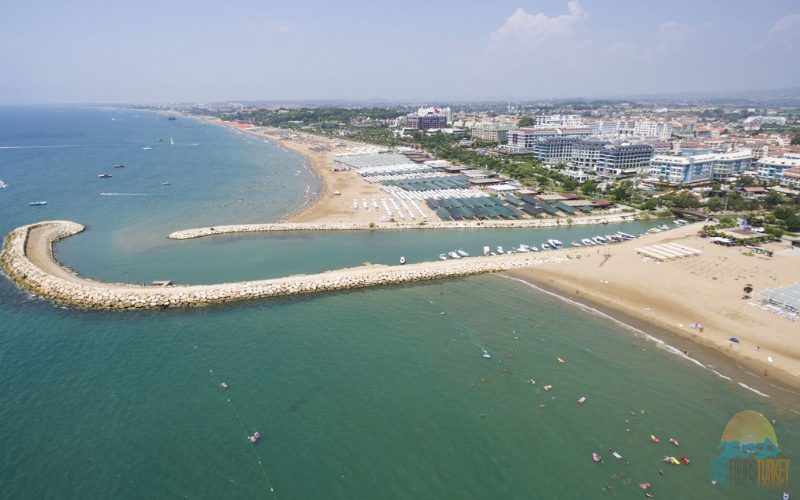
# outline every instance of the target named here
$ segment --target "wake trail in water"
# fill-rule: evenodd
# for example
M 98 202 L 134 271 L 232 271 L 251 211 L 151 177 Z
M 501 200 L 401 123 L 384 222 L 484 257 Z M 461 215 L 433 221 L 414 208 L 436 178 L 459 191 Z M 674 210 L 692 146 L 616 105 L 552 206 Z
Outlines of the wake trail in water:
M 524 280 L 508 276 L 498 275 L 504 278 L 522 283 L 540 292 L 547 294 L 565 302 L 591 314 L 610 320 L 626 329 L 644 337 L 657 345 L 657 347 L 677 356 L 694 363 L 698 366 L 702 368 L 710 371 L 723 379 L 734 382 L 731 378 L 724 375 L 697 360 L 686 355 L 679 349 L 643 331 L 584 304 L 543 289 Z M 761 392 L 740 382 L 736 383 L 742 387 L 764 397 L 770 397 L 769 395 Z
M 140 193 L 100 193 L 101 196 L 148 196 L 148 194 Z
M 69 148 L 86 147 L 90 147 L 83 145 L 40 145 L 36 146 L 0 146 L 0 150 L 5 149 L 37 149 L 58 148 Z

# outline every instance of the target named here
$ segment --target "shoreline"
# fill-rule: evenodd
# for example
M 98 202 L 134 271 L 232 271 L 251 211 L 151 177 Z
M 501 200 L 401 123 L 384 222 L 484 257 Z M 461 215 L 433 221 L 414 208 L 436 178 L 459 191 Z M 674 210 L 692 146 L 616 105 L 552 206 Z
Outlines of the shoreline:
M 794 338 L 800 329 L 796 323 L 761 309 L 756 299 L 742 300 L 742 286 L 752 284 L 756 292 L 800 281 L 800 268 L 796 252 L 780 253 L 784 248 L 769 244 L 776 253 L 772 258 L 755 255 L 743 249 L 717 246 L 695 235 L 700 224 L 647 236 L 609 248 L 609 255 L 596 255 L 593 249 L 584 249 L 581 259 L 574 259 L 567 265 L 555 266 L 545 265 L 530 269 L 509 271 L 505 275 L 522 280 L 564 299 L 582 304 L 644 332 L 676 348 L 684 358 L 705 365 L 724 366 L 724 375 L 733 377 L 736 384 L 743 383 L 774 398 L 790 401 L 793 408 L 800 408 L 800 346 Z M 646 259 L 634 252 L 637 247 L 677 241 L 702 252 L 699 256 L 659 263 Z M 690 328 L 691 323 L 702 324 L 704 329 Z M 730 342 L 731 337 L 739 339 L 739 343 Z M 713 361 L 706 364 L 696 358 Z M 681 353 L 686 348 L 688 357 Z
M 680 329 L 668 327 L 663 328 L 651 321 L 631 314 L 627 311 L 613 307 L 591 296 L 570 294 L 564 286 L 560 286 L 524 270 L 515 270 L 498 274 L 498 276 L 525 284 L 591 314 L 619 324 L 633 336 L 654 344 L 671 354 L 711 372 L 725 381 L 732 388 L 748 391 L 762 403 L 779 402 L 795 413 L 800 414 L 800 382 L 795 377 L 780 370 L 774 372 L 767 380 L 746 368 L 759 369 L 748 361 L 723 352 L 696 339 L 686 335 Z M 682 353 L 683 349 L 688 350 L 689 355 Z

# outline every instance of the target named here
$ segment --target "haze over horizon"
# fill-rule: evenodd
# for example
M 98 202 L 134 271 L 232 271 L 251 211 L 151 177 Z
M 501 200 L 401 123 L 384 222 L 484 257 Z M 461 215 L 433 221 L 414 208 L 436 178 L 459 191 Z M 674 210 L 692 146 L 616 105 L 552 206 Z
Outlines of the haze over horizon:
M 800 6 L 787 0 L 757 3 L 740 1 L 678 2 L 649 4 L 625 0 L 609 5 L 598 0 L 501 1 L 471 5 L 449 1 L 434 3 L 342 2 L 332 5 L 314 0 L 301 4 L 247 1 L 231 6 L 204 1 L 165 4 L 151 1 L 119 6 L 93 0 L 77 5 L 33 1 L 7 4 L 0 20 L 0 104 L 81 103 L 117 102 L 124 103 L 342 99 L 435 100 L 511 100 L 777 89 L 800 86 Z

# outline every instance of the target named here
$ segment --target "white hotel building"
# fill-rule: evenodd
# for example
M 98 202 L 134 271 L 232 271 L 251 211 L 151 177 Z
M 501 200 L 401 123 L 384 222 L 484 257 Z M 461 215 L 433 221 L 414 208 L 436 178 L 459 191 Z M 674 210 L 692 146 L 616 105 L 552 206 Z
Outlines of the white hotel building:
M 800 157 L 772 157 L 768 156 L 760 159 L 757 164 L 757 176 L 762 179 L 768 181 L 775 181 L 784 186 L 796 188 L 797 182 L 794 172 L 788 172 L 786 171 L 800 169 Z
M 734 175 L 740 174 L 750 169 L 752 164 L 752 150 L 742 150 L 734 152 L 700 154 L 702 155 L 680 156 L 656 155 L 650 162 L 650 179 L 659 180 L 673 184 L 690 184 L 715 180 L 725 180 Z
M 537 142 L 547 139 L 556 137 L 573 138 L 579 139 L 587 137 L 592 133 L 588 127 L 570 128 L 539 128 L 523 127 L 508 131 L 508 141 L 504 148 L 509 151 L 517 153 L 527 153 L 534 152 Z

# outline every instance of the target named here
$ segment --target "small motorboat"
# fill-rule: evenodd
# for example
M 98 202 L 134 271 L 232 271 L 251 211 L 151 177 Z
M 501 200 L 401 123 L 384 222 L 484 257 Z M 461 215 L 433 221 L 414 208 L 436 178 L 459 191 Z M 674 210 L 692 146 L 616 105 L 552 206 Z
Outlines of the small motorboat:
M 651 441 L 655 443 L 659 443 L 661 441 L 653 435 L 650 436 Z
M 172 183 L 168 182 L 162 182 L 162 185 L 169 185 Z
M 32 206 L 42 206 L 47 204 L 47 201 L 38 201 L 36 202 L 30 202 L 29 205 Z
M 550 391 L 552 389 L 552 385 L 545 385 L 544 388 L 545 391 Z
M 484 256 L 485 256 L 489 255 L 491 251 L 490 248 L 491 247 L 485 246 L 483 248 L 483 252 Z
M 650 484 L 648 483 L 640 483 L 639 486 L 642 490 L 647 490 L 650 486 Z
M 592 239 L 599 244 L 604 245 L 608 243 L 608 241 L 602 236 L 597 236 Z
M 447 260 L 447 255 L 443 253 L 442 253 L 438 256 L 440 260 Z
M 546 243 L 542 244 L 541 245 L 542 250 L 546 250 L 544 251 L 550 250 L 550 245 L 549 245 Z
M 619 236 L 623 239 L 627 240 L 631 240 L 635 239 L 635 236 L 620 231 L 616 233 Z
M 522 253 L 525 253 L 530 252 L 530 247 L 526 245 L 522 244 L 518 247 L 518 249 L 517 250 Z
M 682 456 L 678 458 L 684 465 L 688 465 L 690 464 L 690 460 Z
M 153 148 L 149 147 L 143 147 L 143 150 L 150 150 Z
M 124 165 L 122 164 L 117 164 L 112 167 L 114 168 L 124 168 Z
M 616 452 L 613 452 L 612 455 L 613 455 L 615 459 L 620 460 L 622 459 L 622 456 Z
M 497 249 L 497 254 L 499 254 L 501 255 L 505 253 L 502 246 L 498 246 Z
M 670 459 L 670 463 L 674 465 L 679 465 L 682 463 L 674 457 L 669 457 Z
M 680 446 L 678 442 L 675 440 L 671 438 L 670 438 L 669 442 L 673 444 L 677 447 Z
M 594 246 L 595 244 L 591 239 L 585 238 L 580 241 L 582 242 L 584 246 Z
M 484 350 L 483 357 L 484 358 L 488 359 L 492 357 L 491 356 L 488 352 Z
M 586 399 L 586 397 L 581 397 L 578 401 L 578 403 L 582 404 L 585 403 Z
M 670 229 L 666 224 L 661 224 L 657 226 L 657 228 L 663 231 Z
M 255 443 L 259 438 L 260 440 L 260 436 L 258 432 L 255 432 L 254 435 L 250 436 L 249 439 L 251 443 Z
M 103 174 L 99 174 L 98 177 L 101 178 L 110 178 L 113 176 L 110 174 L 105 173 Z
M 529 247 L 530 251 L 534 252 L 538 252 L 540 250 L 534 245 L 530 246 Z
M 581 245 L 582 244 L 577 241 L 572 241 L 571 244 L 574 247 L 580 247 Z
M 561 241 L 554 239 L 548 239 L 547 241 L 550 246 L 554 249 L 561 249 L 563 248 L 563 244 Z
M 459 259 L 462 257 L 455 252 L 456 251 L 452 251 L 448 253 L 449 256 L 454 259 Z
M 406 260 L 404 256 L 401 256 L 400 259 L 400 265 L 405 264 Z
M 462 257 L 469 257 L 469 253 L 461 249 L 460 249 L 456 252 Z
M 592 457 L 593 461 L 598 462 L 602 461 L 601 460 L 601 459 L 596 453 L 592 453 Z

